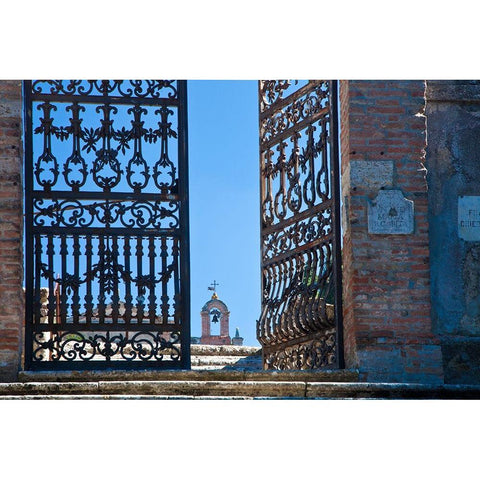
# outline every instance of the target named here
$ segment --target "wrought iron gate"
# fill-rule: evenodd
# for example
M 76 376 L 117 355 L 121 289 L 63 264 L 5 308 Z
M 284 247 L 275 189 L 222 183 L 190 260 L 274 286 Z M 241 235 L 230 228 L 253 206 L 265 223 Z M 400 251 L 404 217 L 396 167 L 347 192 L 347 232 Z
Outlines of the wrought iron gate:
M 26 285 L 26 369 L 190 368 L 189 258 L 186 82 L 161 80 L 103 81 L 24 81 L 26 138 L 25 147 Z
M 343 368 L 343 354 L 341 318 L 341 268 L 337 101 L 337 81 L 259 81 L 260 124 L 262 285 L 262 311 L 257 326 L 257 336 L 263 348 L 264 367 L 274 369 L 311 369 L 325 367 Z

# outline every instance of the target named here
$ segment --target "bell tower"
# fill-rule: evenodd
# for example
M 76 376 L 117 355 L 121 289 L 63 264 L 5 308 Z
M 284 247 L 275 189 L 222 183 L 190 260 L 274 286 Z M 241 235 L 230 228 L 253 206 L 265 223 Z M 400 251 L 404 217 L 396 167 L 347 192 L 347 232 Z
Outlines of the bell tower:
M 230 313 L 225 303 L 219 299 L 215 289 L 218 285 L 215 280 L 213 283 L 213 287 L 207 287 L 214 292 L 213 293 L 211 299 L 205 303 L 201 311 L 202 327 L 202 335 L 200 341 L 201 344 L 216 345 L 231 345 L 232 341 L 229 332 L 229 317 Z M 213 327 L 217 326 L 219 323 L 220 329 L 219 334 L 212 334 Z

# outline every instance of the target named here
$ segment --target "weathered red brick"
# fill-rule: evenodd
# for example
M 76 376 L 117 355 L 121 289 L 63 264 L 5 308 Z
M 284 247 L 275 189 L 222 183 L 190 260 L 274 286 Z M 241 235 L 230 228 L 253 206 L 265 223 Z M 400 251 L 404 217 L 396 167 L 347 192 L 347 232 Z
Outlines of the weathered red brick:
M 24 320 L 24 303 L 22 291 L 23 275 L 23 240 L 21 235 L 23 222 L 22 199 L 22 171 L 23 165 L 21 157 L 22 148 L 21 137 L 22 131 L 21 110 L 21 81 L 0 81 L 0 119 L 0 273 L 0 296 L 2 300 L 0 311 L 0 355 L 3 365 L 0 369 L 0 379 L 14 379 L 19 369 L 18 361 L 21 348 L 22 329 Z
M 407 374 L 421 375 L 421 362 L 410 367 L 412 371 L 406 371 L 404 365 L 379 365 L 372 356 L 361 354 L 367 348 L 373 354 L 382 355 L 389 338 L 394 338 L 398 345 L 404 345 L 416 337 L 420 339 L 418 357 L 423 354 L 421 343 L 433 338 L 430 315 L 428 228 L 426 195 L 427 191 L 426 173 L 423 167 L 426 143 L 426 118 L 420 114 L 425 108 L 424 81 L 349 81 L 340 83 L 341 128 L 349 133 L 341 137 L 342 171 L 347 173 L 349 160 L 393 160 L 396 174 L 393 188 L 400 189 L 406 197 L 415 201 L 415 232 L 410 235 L 368 235 L 366 206 L 368 201 L 375 195 L 365 187 L 349 188 L 349 178 L 344 179 L 343 195 L 348 196 L 347 209 L 348 224 L 344 236 L 344 300 L 345 350 L 347 365 L 356 366 L 365 371 L 365 378 L 374 378 L 383 369 L 397 368 Z M 441 376 L 441 364 L 434 369 Z M 402 355 L 408 359 L 409 353 L 402 349 Z

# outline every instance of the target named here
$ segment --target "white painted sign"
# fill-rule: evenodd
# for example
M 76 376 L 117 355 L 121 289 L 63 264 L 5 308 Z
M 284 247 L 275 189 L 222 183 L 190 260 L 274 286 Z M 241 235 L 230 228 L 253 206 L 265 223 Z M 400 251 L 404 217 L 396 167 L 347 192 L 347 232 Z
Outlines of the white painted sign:
M 458 199 L 458 234 L 460 238 L 466 241 L 480 241 L 480 196 L 460 196 Z

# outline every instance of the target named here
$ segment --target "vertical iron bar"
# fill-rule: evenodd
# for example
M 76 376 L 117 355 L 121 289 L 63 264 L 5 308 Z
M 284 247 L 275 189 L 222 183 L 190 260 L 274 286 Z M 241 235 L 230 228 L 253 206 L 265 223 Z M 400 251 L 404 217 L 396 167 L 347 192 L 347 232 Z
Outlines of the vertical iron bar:
M 61 244 L 60 248 L 61 260 L 61 278 L 62 282 L 60 284 L 60 323 L 66 326 L 68 313 L 67 308 L 67 289 L 65 283 L 67 276 L 67 257 L 68 253 L 67 242 L 67 238 L 65 234 L 61 234 Z
M 150 281 L 149 290 L 149 314 L 150 324 L 155 325 L 156 309 L 155 281 L 155 243 L 154 245 L 155 238 L 152 234 L 149 237 L 148 255 L 149 257 L 149 283 Z M 166 238 L 165 235 L 162 239 Z
M 263 238 L 263 206 L 265 191 L 265 186 L 266 179 L 264 179 L 263 170 L 264 157 L 262 151 L 261 144 L 261 140 L 263 136 L 261 120 L 261 100 L 262 80 L 259 80 L 257 85 L 258 89 L 258 98 L 259 140 L 259 193 L 260 200 L 259 205 L 259 220 L 260 226 L 259 230 L 260 234 L 260 250 L 259 254 L 260 260 L 260 283 L 261 289 L 260 294 L 261 298 L 260 315 L 256 322 L 257 339 L 264 335 L 265 329 L 265 322 L 264 318 L 265 314 L 264 310 L 266 309 L 264 292 L 266 288 L 267 279 L 266 270 L 263 264 L 264 251 Z M 265 370 L 266 368 L 265 349 L 262 347 L 262 365 Z
M 168 255 L 167 246 L 167 237 L 162 235 L 161 240 L 161 251 L 160 255 L 161 259 L 161 271 L 164 276 L 161 283 L 161 309 L 162 323 L 167 324 L 168 322 L 168 301 L 169 299 L 167 289 L 168 284 L 168 280 L 166 275 L 167 271 L 167 259 Z
M 119 281 L 118 274 L 119 272 L 115 270 L 113 273 L 114 276 L 112 280 L 113 290 L 111 293 L 111 316 L 112 324 L 116 325 L 118 324 L 120 295 L 119 294 Z M 112 238 L 112 257 L 114 261 L 118 261 L 119 255 L 117 237 L 116 235 L 112 235 L 111 240 Z
M 55 272 L 54 265 L 54 254 L 55 250 L 54 235 L 48 233 L 47 240 L 48 269 L 50 273 L 48 280 L 48 287 L 49 291 L 48 300 L 48 322 L 51 326 L 55 321 L 55 316 L 57 311 L 57 307 L 55 301 L 55 289 L 54 276 Z
M 132 313 L 132 302 L 131 283 L 131 279 L 130 274 L 124 283 L 126 283 L 125 290 L 125 305 L 124 320 L 126 325 L 130 324 Z M 130 242 L 130 237 L 127 235 L 125 235 L 124 240 L 124 246 L 125 270 L 129 275 L 131 271 L 130 262 L 131 251 Z
M 179 239 L 175 237 L 173 240 L 172 252 L 173 262 L 173 270 L 174 292 L 174 296 L 173 300 L 174 308 L 174 321 L 175 325 L 180 325 L 179 319 L 181 318 L 179 314 L 180 305 L 180 301 L 179 268 Z
M 93 252 L 92 243 L 92 235 L 86 235 L 86 245 L 85 249 L 86 263 L 86 285 L 85 306 L 85 310 L 86 324 L 91 325 L 93 313 L 93 306 L 92 283 L 91 273 L 92 269 L 92 256 Z
M 35 323 L 40 323 L 41 315 L 41 269 L 40 269 L 42 254 L 42 247 L 41 236 L 37 233 L 34 237 L 35 266 L 34 281 L 34 304 L 33 308 L 34 320 Z
M 80 285 L 78 282 L 72 289 L 73 293 L 72 300 L 72 308 L 73 324 L 79 324 L 80 298 Z M 80 253 L 80 247 L 79 236 L 75 235 L 73 238 L 73 246 L 74 268 L 74 278 L 79 281 L 80 275 L 79 261 Z
M 103 235 L 99 235 L 98 240 L 99 240 L 98 249 L 98 264 L 100 268 L 99 273 L 99 282 L 98 305 L 97 309 L 98 313 L 98 324 L 104 324 L 106 307 L 105 300 L 106 300 L 105 293 L 105 239 Z
M 25 123 L 24 127 L 25 143 L 25 167 L 24 174 L 25 196 L 25 223 L 24 227 L 25 235 L 25 285 L 26 289 L 25 298 L 25 313 L 26 317 L 25 334 L 25 370 L 29 369 L 32 363 L 33 345 L 33 300 L 32 296 L 33 288 L 33 234 L 32 230 L 33 222 L 33 205 L 32 201 L 33 181 L 33 155 L 32 122 L 32 104 L 31 97 L 32 81 L 23 81 L 24 115 Z
M 181 301 L 180 303 L 182 311 L 181 318 L 181 362 L 184 369 L 191 369 L 190 348 L 190 251 L 189 246 L 190 242 L 189 235 L 189 196 L 188 187 L 189 183 L 188 172 L 188 130 L 187 107 L 187 80 L 178 80 L 178 95 L 179 99 L 178 116 L 178 153 L 179 173 L 180 215 L 180 253 Z
M 340 170 L 339 165 L 338 130 L 338 81 L 333 79 L 330 83 L 331 96 L 330 99 L 331 145 L 331 183 L 333 203 L 333 228 L 334 232 L 333 247 L 333 261 L 335 288 L 335 307 L 336 329 L 336 352 L 338 368 L 342 369 L 345 368 L 344 355 L 343 316 L 342 291 L 342 260 L 341 243 L 340 202 Z
M 144 287 L 142 286 L 143 262 L 142 263 L 143 252 L 142 237 L 137 235 L 136 257 L 137 256 L 137 311 L 137 323 L 139 324 L 143 323 L 144 301 Z

